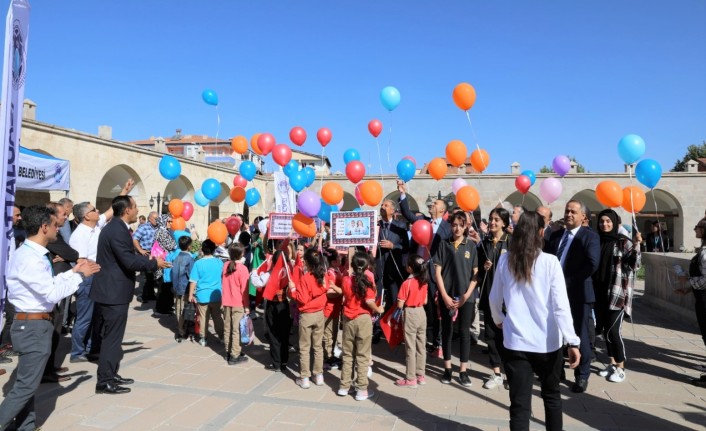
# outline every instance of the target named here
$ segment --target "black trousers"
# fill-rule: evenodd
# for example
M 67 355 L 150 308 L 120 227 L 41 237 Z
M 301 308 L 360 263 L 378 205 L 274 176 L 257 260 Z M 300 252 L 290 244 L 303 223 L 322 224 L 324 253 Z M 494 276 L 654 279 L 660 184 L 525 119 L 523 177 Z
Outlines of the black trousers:
M 504 344 L 503 331 L 496 326 L 492 318 L 492 314 L 489 308 L 483 310 L 485 333 L 489 354 L 489 361 L 492 368 L 501 367 L 502 363 L 502 359 L 504 356 Z
M 103 331 L 103 336 L 98 364 L 97 379 L 97 384 L 104 384 L 111 383 L 118 372 L 120 363 L 123 357 L 122 343 L 124 336 L 126 326 L 129 304 L 101 304 L 98 308 L 101 315 Z
M 705 346 L 706 344 L 706 290 L 693 290 L 694 295 L 695 299 L 695 309 L 697 320 Z
M 575 332 L 580 338 L 580 344 L 579 348 L 581 356 L 579 365 L 574 371 L 575 379 L 584 379 L 588 380 L 590 376 L 591 350 L 589 331 L 589 327 L 592 316 L 592 303 L 570 303 L 570 306 Z
M 439 312 L 439 303 L 435 300 L 438 289 L 435 283 L 428 283 L 428 292 L 427 303 L 425 306 L 425 310 L 427 313 L 427 321 L 431 328 L 431 334 L 427 334 L 427 340 L 430 340 L 433 346 L 437 347 L 441 346 L 441 322 Z M 432 278 L 433 274 L 431 274 Z
M 460 362 L 464 363 L 469 360 L 471 343 L 470 327 L 475 317 L 475 305 L 473 300 L 469 299 L 459 308 L 457 317 L 460 339 Z M 450 312 L 443 303 L 443 299 L 440 299 L 441 320 L 442 332 L 442 347 L 444 360 L 451 360 L 451 347 L 453 335 L 453 322 Z
M 155 289 L 155 280 L 154 273 L 147 270 L 144 274 L 145 279 L 142 290 L 142 298 L 144 301 L 151 300 L 156 300 Z
M 292 323 L 289 310 L 289 304 L 287 300 L 277 302 L 268 300 L 266 304 L 265 313 L 265 321 L 269 335 L 271 359 L 276 368 L 288 364 L 289 354 L 289 333 Z
M 532 391 L 534 380 L 534 372 L 538 375 L 541 387 L 541 395 L 544 402 L 545 412 L 545 426 L 547 430 L 562 430 L 563 425 L 561 396 L 560 389 L 560 372 L 563 362 L 562 348 L 553 352 L 545 353 L 523 352 L 506 349 L 504 363 L 510 389 L 510 427 L 511 431 L 522 430 L 529 430 L 529 424 L 531 413 Z
M 96 355 L 100 353 L 102 343 L 103 335 L 103 316 L 100 310 L 100 303 L 94 303 L 94 310 L 93 312 L 90 326 L 91 330 L 91 346 L 89 354 Z
M 157 299 L 155 307 L 155 311 L 158 313 L 168 314 L 173 312 L 174 296 L 172 289 L 172 283 L 170 282 L 168 283 L 163 281 L 163 278 L 160 278 L 158 282 L 156 282 L 158 292 Z

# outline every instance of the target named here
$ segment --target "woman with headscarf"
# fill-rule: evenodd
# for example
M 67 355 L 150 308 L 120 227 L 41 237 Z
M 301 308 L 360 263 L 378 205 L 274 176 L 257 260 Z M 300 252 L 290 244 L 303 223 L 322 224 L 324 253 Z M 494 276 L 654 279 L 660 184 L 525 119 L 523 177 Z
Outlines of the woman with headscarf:
M 640 232 L 635 232 L 636 243 L 619 231 L 620 225 L 620 219 L 617 213 L 611 209 L 606 209 L 598 214 L 598 232 L 600 237 L 601 251 L 598 270 L 593 274 L 593 281 L 596 297 L 595 309 L 597 330 L 602 330 L 605 339 L 607 352 L 611 363 L 598 374 L 605 378 L 612 382 L 619 383 L 625 380 L 625 349 L 621 331 L 624 317 L 632 315 L 632 308 L 633 290 L 635 271 L 640 265 L 641 256 L 639 246 L 641 239 Z
M 155 281 L 158 291 L 154 315 L 159 318 L 162 315 L 169 315 L 173 314 L 172 310 L 174 299 L 171 283 L 171 279 L 165 280 L 163 269 L 159 269 L 154 275 Z M 164 214 L 157 218 L 157 229 L 155 232 L 155 245 L 159 245 L 164 251 L 166 255 L 178 248 L 178 247 L 171 229 L 172 219 L 172 215 Z

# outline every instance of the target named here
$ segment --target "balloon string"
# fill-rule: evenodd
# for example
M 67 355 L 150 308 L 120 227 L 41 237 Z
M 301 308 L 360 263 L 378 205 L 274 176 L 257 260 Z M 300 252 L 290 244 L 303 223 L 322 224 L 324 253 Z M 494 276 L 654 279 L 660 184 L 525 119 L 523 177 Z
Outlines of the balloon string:
M 380 147 L 379 142 L 379 138 L 375 137 L 376 144 L 378 153 L 379 165 L 380 169 L 381 181 L 383 190 L 385 189 L 384 180 L 383 169 L 381 155 Z
M 221 122 L 218 107 L 218 105 L 216 105 L 217 121 L 217 125 L 216 140 L 216 144 L 218 144 L 218 140 L 220 129 L 220 124 Z
M 392 135 L 392 111 L 389 111 L 390 115 L 390 119 L 389 124 L 390 124 L 389 129 L 388 146 L 387 150 L 387 154 L 388 168 L 392 169 L 390 158 L 391 145 Z
M 322 147 L 322 153 L 321 157 L 322 165 L 322 169 L 325 165 L 323 164 L 325 163 L 324 161 L 325 147 Z M 320 182 L 320 195 L 323 185 L 323 175 L 321 175 Z
M 667 270 L 665 272 L 667 276 L 668 285 L 672 287 L 675 286 L 671 278 L 670 273 L 671 272 L 667 267 L 666 250 L 664 246 L 664 242 L 662 234 L 661 223 L 659 220 L 659 215 L 657 207 L 656 196 L 655 198 L 654 188 L 650 189 L 652 195 L 655 212 L 656 221 L 658 224 L 658 229 L 661 248 L 664 259 L 662 263 Z
M 470 118 L 469 110 L 463 112 L 465 112 L 467 120 L 469 124 L 473 138 L 473 141 L 479 153 L 480 159 L 481 157 L 481 162 L 483 167 L 487 168 L 489 163 L 485 161 L 483 154 L 479 146 L 477 136 L 476 136 L 472 122 Z M 499 203 L 500 203 L 501 207 L 503 202 L 500 197 L 500 193 L 496 194 Z M 478 172 L 478 185 L 480 189 L 480 176 L 481 172 Z M 524 200 L 524 195 L 523 198 Z
M 634 204 L 633 195 L 632 188 L 629 193 L 630 197 L 632 223 L 635 228 L 636 231 L 639 232 L 639 230 L 637 227 Z M 628 164 L 628 171 L 630 180 L 629 183 L 632 184 L 632 165 Z M 634 237 L 635 235 L 633 232 L 632 236 Z M 656 207 L 655 205 L 655 209 L 656 211 Z

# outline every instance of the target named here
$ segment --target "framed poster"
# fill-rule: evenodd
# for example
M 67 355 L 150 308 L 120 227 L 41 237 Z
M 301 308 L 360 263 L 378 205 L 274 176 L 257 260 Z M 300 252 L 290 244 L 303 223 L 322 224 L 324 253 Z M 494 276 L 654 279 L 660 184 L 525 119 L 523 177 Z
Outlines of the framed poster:
M 377 216 L 377 212 L 373 210 L 366 211 L 331 212 L 331 246 L 368 246 L 372 247 L 376 245 Z
M 292 228 L 292 220 L 296 214 L 280 213 L 271 213 L 269 216 L 269 224 L 268 239 L 275 239 L 299 238 L 299 235 L 294 232 Z

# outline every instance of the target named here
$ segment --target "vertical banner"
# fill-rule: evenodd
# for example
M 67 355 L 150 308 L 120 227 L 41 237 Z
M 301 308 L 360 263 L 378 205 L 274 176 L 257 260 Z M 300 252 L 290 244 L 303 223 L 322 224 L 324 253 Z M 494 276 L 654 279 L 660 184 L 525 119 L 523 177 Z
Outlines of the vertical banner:
M 17 161 L 19 157 L 21 124 L 23 108 L 24 88 L 26 73 L 27 48 L 30 6 L 28 0 L 12 0 L 7 15 L 4 54 L 3 58 L 2 97 L 0 112 L 0 135 L 2 139 L 2 160 L 0 164 L 0 202 L 4 203 L 3 235 L 0 241 L 0 271 L 3 275 L 3 284 L 0 296 L 0 327 L 2 327 L 2 313 L 4 309 L 5 297 L 7 289 L 4 275 L 11 248 L 14 244 L 12 218 L 16 187 L 17 171 Z
M 294 190 L 290 186 L 288 177 L 281 171 L 276 171 L 274 174 L 275 196 L 275 213 L 296 214 L 297 211 L 296 206 L 296 199 Z

